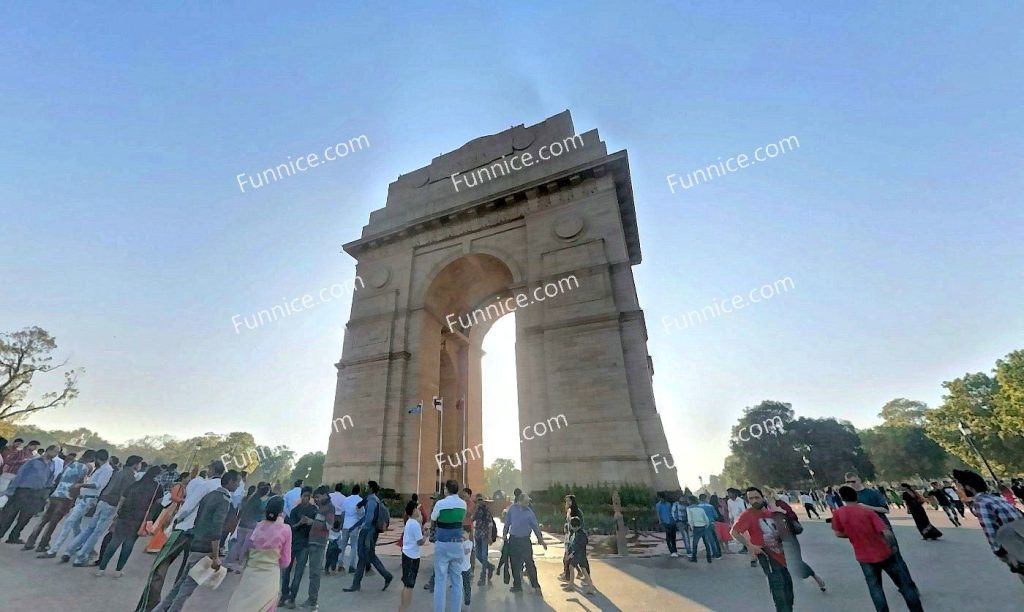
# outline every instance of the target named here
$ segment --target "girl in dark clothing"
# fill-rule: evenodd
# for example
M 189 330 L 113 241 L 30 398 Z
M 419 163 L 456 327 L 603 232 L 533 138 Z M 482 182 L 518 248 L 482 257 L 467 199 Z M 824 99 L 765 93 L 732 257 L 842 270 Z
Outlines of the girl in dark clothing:
M 907 506 L 909 512 L 913 518 L 916 525 L 924 540 L 935 540 L 942 536 L 941 532 L 931 524 L 924 507 L 925 499 L 912 486 L 907 483 L 902 483 L 901 486 L 903 490 L 902 497 Z
M 158 466 L 151 466 L 140 480 L 128 486 L 124 493 L 113 527 L 111 540 L 101 556 L 97 576 L 102 576 L 118 548 L 121 549 L 114 576 L 119 578 L 133 550 L 135 542 L 160 489 L 156 478 L 163 470 Z

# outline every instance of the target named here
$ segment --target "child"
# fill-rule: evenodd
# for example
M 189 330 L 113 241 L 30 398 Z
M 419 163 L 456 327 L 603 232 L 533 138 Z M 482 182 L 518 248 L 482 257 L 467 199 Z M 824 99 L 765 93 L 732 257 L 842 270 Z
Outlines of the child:
M 474 546 L 472 534 L 472 524 L 467 524 L 463 526 L 464 531 L 462 544 L 464 555 L 463 563 L 461 567 L 462 571 L 464 602 L 464 611 L 468 611 L 471 600 L 471 591 L 473 572 L 472 557 Z
M 342 530 L 342 522 L 340 518 L 336 518 L 331 528 L 329 535 L 329 542 L 326 555 L 326 562 L 325 575 L 331 575 L 337 573 L 340 550 L 338 542 L 341 536 Z
M 420 548 L 426 541 L 422 531 L 421 522 L 423 518 L 417 503 L 410 500 L 406 505 L 405 511 L 408 518 L 405 524 L 403 532 L 402 559 L 402 579 L 403 587 L 399 611 L 403 612 L 409 609 L 419 567 L 421 552 Z
M 581 585 L 587 595 L 595 592 L 590 572 L 590 568 L 586 553 L 588 538 L 586 533 L 582 526 L 582 520 L 574 515 L 569 521 L 568 560 L 569 565 L 568 580 L 563 589 L 567 591 L 573 590 L 574 573 L 571 569 L 575 568 L 582 572 L 583 578 Z

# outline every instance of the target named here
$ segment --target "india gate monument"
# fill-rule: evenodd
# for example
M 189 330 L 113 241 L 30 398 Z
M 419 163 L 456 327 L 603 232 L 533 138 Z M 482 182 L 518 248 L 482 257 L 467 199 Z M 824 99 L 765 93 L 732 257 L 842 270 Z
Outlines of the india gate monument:
M 472 141 L 391 182 L 384 207 L 373 211 L 359 238 L 342 247 L 357 261 L 356 273 L 364 284 L 354 294 L 337 373 L 334 422 L 347 425 L 332 428 L 324 469 L 324 482 L 376 480 L 400 493 L 430 494 L 439 479 L 456 478 L 474 490 L 483 491 L 485 462 L 492 460 L 482 442 L 481 342 L 499 315 L 515 310 L 516 366 L 520 428 L 536 423 L 553 423 L 548 432 L 520 444 L 524 490 L 539 490 L 553 483 L 583 484 L 618 483 L 646 484 L 658 490 L 679 489 L 675 470 L 652 467 L 651 455 L 671 455 L 652 389 L 653 363 L 647 351 L 647 326 L 637 296 L 632 269 L 642 259 L 626 150 L 609 154 L 596 129 L 577 135 L 568 110 L 531 126 L 520 125 Z

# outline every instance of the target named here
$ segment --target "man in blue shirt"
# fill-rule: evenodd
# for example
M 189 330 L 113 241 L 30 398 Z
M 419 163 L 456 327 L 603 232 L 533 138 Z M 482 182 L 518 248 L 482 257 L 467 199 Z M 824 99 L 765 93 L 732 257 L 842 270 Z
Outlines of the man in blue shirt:
M 672 515 L 672 503 L 669 501 L 665 492 L 658 492 L 659 501 L 655 505 L 658 521 L 662 527 L 666 537 L 666 541 L 670 556 L 676 558 L 679 556 L 677 551 L 676 540 L 676 529 L 675 522 Z
M 60 447 L 56 445 L 50 445 L 43 454 L 28 461 L 20 468 L 7 491 L 12 492 L 8 503 L 0 513 L 0 538 L 14 525 L 6 542 L 12 544 L 25 544 L 20 538 L 20 533 L 32 518 L 43 509 L 46 497 L 53 480 L 51 465 L 53 459 L 59 453 Z
M 701 494 L 697 506 L 703 510 L 707 516 L 709 521 L 708 532 L 712 547 L 712 553 L 715 558 L 722 558 L 721 546 L 716 531 L 715 533 L 714 525 L 718 517 L 718 512 L 716 508 L 709 503 L 707 494 Z M 696 543 L 693 547 L 696 548 Z
M 528 577 L 532 585 L 539 594 L 540 590 L 536 566 L 533 560 L 531 533 L 536 534 L 538 540 L 546 551 L 547 549 L 535 513 L 529 506 L 531 500 L 527 494 L 521 493 L 518 497 L 516 503 L 509 507 L 505 519 L 503 538 L 509 543 L 513 581 L 511 592 L 521 592 L 523 567 L 525 565 Z

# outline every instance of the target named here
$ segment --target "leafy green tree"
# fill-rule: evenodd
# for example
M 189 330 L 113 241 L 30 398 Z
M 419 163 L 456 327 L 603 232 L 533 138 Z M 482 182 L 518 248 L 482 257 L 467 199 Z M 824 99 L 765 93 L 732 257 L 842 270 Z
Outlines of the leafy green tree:
M 515 463 L 512 459 L 498 458 L 491 463 L 491 465 L 484 468 L 485 488 L 485 495 L 489 495 L 499 489 L 505 492 L 507 496 L 511 496 L 512 491 L 516 488 L 522 488 L 522 474 L 520 469 L 516 467 Z
M 77 382 L 80 371 L 69 368 L 63 372 L 63 382 L 59 389 L 44 393 L 34 399 L 29 399 L 29 393 L 37 375 L 43 375 L 62 370 L 68 360 L 54 365 L 52 354 L 57 346 L 55 338 L 39 327 L 30 327 L 16 332 L 0 334 L 0 423 L 9 431 L 13 424 L 38 411 L 66 405 L 78 396 Z
M 982 463 L 960 434 L 958 425 L 961 420 L 972 429 L 972 437 L 979 450 L 983 452 L 997 473 L 1016 473 L 1024 470 L 1024 441 L 1019 430 L 1006 429 L 1004 423 L 1013 423 L 1012 404 L 1013 390 L 1008 397 L 1001 390 L 998 379 L 978 371 L 941 384 L 947 391 L 941 405 L 927 413 L 926 434 L 943 448 L 978 470 L 983 470 Z M 1011 372 L 1002 374 L 1004 379 L 1009 375 L 1013 376 L 1013 365 L 1009 365 Z
M 859 432 L 865 451 L 875 467 L 879 478 L 891 482 L 902 481 L 917 477 L 928 479 L 949 473 L 953 468 L 962 464 L 926 435 L 922 427 L 887 426 L 881 425 Z
M 928 409 L 927 404 L 923 402 L 904 398 L 897 398 L 886 403 L 882 408 L 878 416 L 883 419 L 883 425 L 897 427 L 922 427 L 925 423 L 925 415 Z
M 290 479 L 292 481 L 300 479 L 304 480 L 304 486 L 309 486 L 316 487 L 322 484 L 325 453 L 321 451 L 308 453 L 299 458 L 291 472 Z M 285 486 L 285 490 L 291 487 Z
M 282 486 L 290 486 L 289 478 L 292 471 L 295 452 L 283 444 L 273 448 L 261 447 L 262 459 L 256 469 L 251 472 L 250 480 L 254 482 L 265 481 L 271 483 L 280 482 Z
M 848 421 L 839 421 L 833 418 L 801 418 L 792 424 L 793 443 L 799 450 L 798 461 L 803 469 L 803 455 L 809 459 L 811 469 L 815 472 L 815 481 L 820 484 L 842 482 L 846 471 L 856 471 L 865 481 L 875 478 L 875 468 L 862 445 L 861 439 L 854 426 Z M 788 486 L 794 486 L 808 481 L 808 475 L 802 475 L 798 482 L 782 483 Z
M 998 388 L 994 396 L 995 417 L 1002 432 L 1016 432 L 1019 437 L 1024 431 L 1024 350 L 1018 350 L 1010 353 L 1002 359 L 997 360 L 994 373 Z
M 737 424 L 733 426 L 730 447 L 734 462 L 729 471 L 730 478 L 742 479 L 760 485 L 766 484 L 776 486 L 802 479 L 803 469 L 799 453 L 793 450 L 794 443 L 790 430 L 794 415 L 791 404 L 766 399 L 756 406 L 745 408 Z M 782 423 L 781 427 L 775 426 L 774 433 L 763 433 L 758 437 L 751 436 L 751 428 L 755 426 L 754 433 L 765 430 L 765 423 Z

